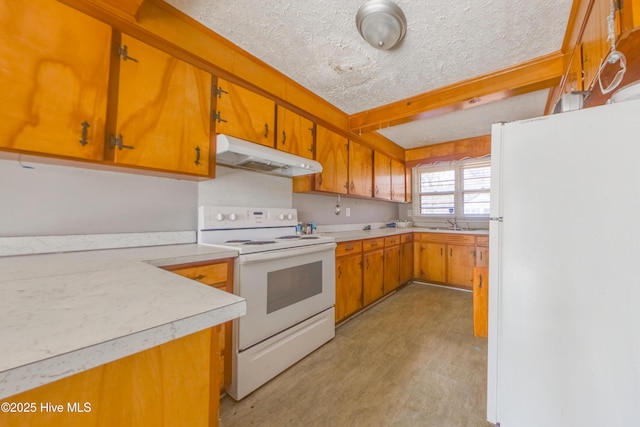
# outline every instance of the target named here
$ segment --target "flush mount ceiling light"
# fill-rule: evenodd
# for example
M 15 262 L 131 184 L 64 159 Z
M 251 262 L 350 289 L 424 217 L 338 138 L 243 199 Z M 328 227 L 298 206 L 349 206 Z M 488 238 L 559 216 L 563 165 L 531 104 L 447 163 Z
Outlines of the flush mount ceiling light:
M 364 39 L 372 46 L 376 48 L 385 50 L 390 49 L 404 38 L 406 31 L 406 18 L 402 10 L 393 2 L 386 0 L 369 0 L 359 8 L 356 14 L 356 24 L 359 32 Z

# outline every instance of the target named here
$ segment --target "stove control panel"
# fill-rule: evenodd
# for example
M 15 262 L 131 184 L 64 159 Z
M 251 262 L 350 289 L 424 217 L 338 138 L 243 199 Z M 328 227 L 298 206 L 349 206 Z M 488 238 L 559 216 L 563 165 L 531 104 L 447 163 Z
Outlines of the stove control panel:
M 251 228 L 277 226 L 295 226 L 298 222 L 296 209 L 270 208 L 234 207 L 200 206 L 198 212 L 198 225 L 200 230 L 214 229 L 239 228 Z

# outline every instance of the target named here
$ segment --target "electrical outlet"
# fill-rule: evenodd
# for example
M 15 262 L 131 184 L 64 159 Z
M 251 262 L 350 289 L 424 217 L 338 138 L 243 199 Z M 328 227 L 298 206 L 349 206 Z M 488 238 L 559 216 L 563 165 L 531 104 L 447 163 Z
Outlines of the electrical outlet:
M 350 217 L 351 211 L 350 212 L 350 208 L 347 207 L 345 211 L 345 213 L 346 217 Z
M 412 217 L 412 210 L 407 210 L 407 217 Z

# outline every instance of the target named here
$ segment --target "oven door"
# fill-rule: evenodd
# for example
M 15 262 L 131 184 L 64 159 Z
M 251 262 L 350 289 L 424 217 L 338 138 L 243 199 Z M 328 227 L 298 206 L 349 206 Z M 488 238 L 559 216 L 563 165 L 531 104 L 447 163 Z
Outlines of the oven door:
M 268 252 L 240 255 L 234 293 L 246 299 L 247 309 L 246 315 L 237 320 L 237 340 L 239 352 L 244 350 L 335 305 L 335 243 L 320 244 Z

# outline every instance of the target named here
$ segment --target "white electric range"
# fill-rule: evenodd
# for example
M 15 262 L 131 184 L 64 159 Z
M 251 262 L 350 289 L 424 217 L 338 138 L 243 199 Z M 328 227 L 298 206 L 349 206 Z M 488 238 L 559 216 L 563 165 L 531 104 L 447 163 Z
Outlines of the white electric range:
M 233 368 L 231 385 L 226 391 L 238 401 L 335 336 L 335 240 L 327 236 L 295 234 L 298 221 L 296 209 L 201 206 L 198 213 L 198 243 L 236 249 L 239 253 L 234 271 L 234 293 L 246 299 L 247 314 L 234 321 L 233 346 Z

